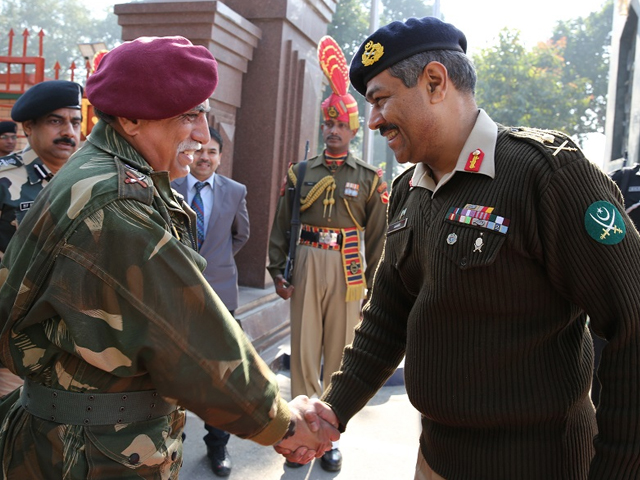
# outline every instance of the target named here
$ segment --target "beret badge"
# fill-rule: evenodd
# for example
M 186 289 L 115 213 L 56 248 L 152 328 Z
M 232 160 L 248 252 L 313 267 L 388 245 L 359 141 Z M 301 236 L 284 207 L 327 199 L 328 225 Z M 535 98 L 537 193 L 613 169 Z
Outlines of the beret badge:
M 370 66 L 374 64 L 383 56 L 384 52 L 384 47 L 379 43 L 375 43 L 371 40 L 364 46 L 364 51 L 362 55 L 362 64 L 365 66 Z

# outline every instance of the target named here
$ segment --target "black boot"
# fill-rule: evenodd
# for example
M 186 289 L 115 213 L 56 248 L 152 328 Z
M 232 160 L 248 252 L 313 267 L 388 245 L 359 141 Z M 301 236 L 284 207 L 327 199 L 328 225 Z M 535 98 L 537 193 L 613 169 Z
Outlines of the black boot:
M 207 455 L 211 462 L 212 470 L 215 475 L 221 477 L 226 477 L 230 475 L 232 467 L 228 452 L 225 446 L 221 446 L 217 447 L 207 447 Z
M 341 470 L 342 462 L 342 454 L 338 448 L 333 448 L 332 450 L 325 452 L 321 459 L 321 467 L 326 471 L 332 472 L 336 472 Z

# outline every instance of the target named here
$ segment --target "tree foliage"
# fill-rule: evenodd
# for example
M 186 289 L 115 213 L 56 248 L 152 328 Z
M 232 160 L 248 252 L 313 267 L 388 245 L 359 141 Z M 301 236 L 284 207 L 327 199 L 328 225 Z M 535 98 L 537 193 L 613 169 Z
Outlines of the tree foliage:
M 497 45 L 484 49 L 474 57 L 478 78 L 476 97 L 478 104 L 502 124 L 550 128 L 564 131 L 582 140 L 587 133 L 604 131 L 609 51 L 612 21 L 612 2 L 609 0 L 601 9 L 585 18 L 578 18 L 565 22 L 558 22 L 552 38 L 528 50 L 521 44 L 518 31 L 506 29 L 500 33 Z
M 600 10 L 585 17 L 558 23 L 555 29 L 551 40 L 562 46 L 562 52 L 565 64 L 563 81 L 567 84 L 575 83 L 583 85 L 582 94 L 588 98 L 589 104 L 581 117 L 581 128 L 577 133 L 590 132 L 604 132 L 606 110 L 611 37 L 613 14 L 613 1 L 609 0 Z
M 22 56 L 23 32 L 26 28 L 29 32 L 27 55 L 34 56 L 38 54 L 38 34 L 42 29 L 44 33 L 43 54 L 45 58 L 46 77 L 54 78 L 54 64 L 59 61 L 61 67 L 60 79 L 69 79 L 68 69 L 72 62 L 76 63 L 75 80 L 81 82 L 86 77 L 85 62 L 78 48 L 78 43 L 91 43 L 104 42 L 108 48 L 113 48 L 120 40 L 120 28 L 117 24 L 117 18 L 113 13 L 99 12 L 90 9 L 79 0 L 1 0 L 0 5 L 0 35 L 8 44 L 8 35 L 12 28 L 14 32 L 13 55 Z M 6 43 L 2 42 L 0 48 L 6 51 Z

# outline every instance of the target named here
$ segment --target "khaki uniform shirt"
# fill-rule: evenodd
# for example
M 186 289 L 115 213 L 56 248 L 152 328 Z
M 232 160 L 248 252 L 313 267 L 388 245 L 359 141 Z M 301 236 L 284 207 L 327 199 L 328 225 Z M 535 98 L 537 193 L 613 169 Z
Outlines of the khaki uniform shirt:
M 373 273 L 382 252 L 386 223 L 386 208 L 388 199 L 387 184 L 381 181 L 381 171 L 349 154 L 343 165 L 333 173 L 327 163 L 324 155 L 317 156 L 309 160 L 304 177 L 301 192 L 301 223 L 306 225 L 336 229 L 351 228 L 355 227 L 364 232 L 364 240 L 366 265 L 365 278 L 370 289 L 373 278 Z M 295 192 L 299 163 L 290 167 L 280 198 L 270 238 L 268 270 L 273 278 L 284 272 L 289 248 L 288 233 L 290 229 L 292 210 L 292 198 Z

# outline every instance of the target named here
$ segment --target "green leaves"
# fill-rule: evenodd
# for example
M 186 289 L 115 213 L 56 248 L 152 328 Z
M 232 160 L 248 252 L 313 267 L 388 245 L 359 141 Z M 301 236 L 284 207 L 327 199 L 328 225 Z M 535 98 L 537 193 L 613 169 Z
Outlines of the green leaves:
M 590 132 L 603 132 L 607 90 L 608 60 L 612 21 L 612 2 L 608 1 L 599 12 L 595 12 L 586 17 L 558 23 L 552 38 L 528 50 L 521 43 L 518 31 L 506 29 L 500 32 L 498 44 L 483 50 L 474 57 L 478 78 L 476 97 L 479 106 L 483 108 L 497 121 L 505 125 L 524 126 L 557 129 L 579 137 Z

